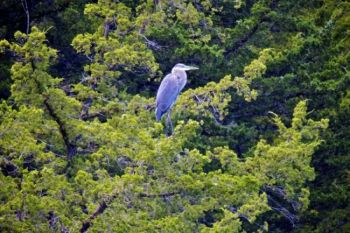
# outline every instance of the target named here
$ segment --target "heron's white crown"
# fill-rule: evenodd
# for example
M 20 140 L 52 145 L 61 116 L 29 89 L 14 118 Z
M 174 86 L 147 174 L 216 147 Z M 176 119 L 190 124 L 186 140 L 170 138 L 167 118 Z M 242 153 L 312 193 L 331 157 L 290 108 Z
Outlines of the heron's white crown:
M 188 70 L 195 70 L 199 68 L 192 66 L 188 66 L 184 64 L 180 63 L 179 63 L 175 65 L 172 70 L 174 71 L 177 70 L 187 71 Z

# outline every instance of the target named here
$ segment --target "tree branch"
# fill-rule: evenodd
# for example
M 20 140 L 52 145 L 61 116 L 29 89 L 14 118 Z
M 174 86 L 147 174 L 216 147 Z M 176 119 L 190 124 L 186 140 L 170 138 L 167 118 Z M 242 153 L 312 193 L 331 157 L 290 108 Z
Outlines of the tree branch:
M 238 212 L 238 208 L 237 208 L 233 206 L 230 206 L 227 208 L 230 212 L 235 213 L 239 216 L 238 217 L 243 219 L 250 223 L 255 225 L 259 227 L 260 229 L 264 229 L 264 226 L 259 224 L 255 222 L 251 222 L 251 221 L 248 216 L 245 215 Z
M 21 0 L 21 3 L 26 15 L 27 21 L 26 28 L 26 32 L 27 36 L 29 34 L 30 20 L 30 15 L 28 7 L 27 2 L 26 0 Z
M 109 22 L 105 22 L 104 27 L 104 37 L 107 38 L 108 38 L 109 33 L 110 29 L 110 23 Z
M 275 186 L 267 186 L 267 185 L 263 187 L 263 192 L 264 190 L 267 194 L 267 198 L 269 202 L 269 207 L 270 205 L 271 209 L 279 213 L 285 218 L 289 221 L 292 226 L 295 227 L 295 225 L 298 221 L 298 218 L 294 212 L 296 211 L 296 204 L 292 201 L 286 199 L 286 195 L 285 191 L 283 187 Z M 293 210 L 291 211 L 284 207 L 279 200 L 283 200 L 286 204 L 291 206 Z
M 139 197 L 140 196 L 142 198 L 144 197 L 149 198 L 153 198 L 160 197 L 164 198 L 176 195 L 180 193 L 181 192 L 169 192 L 169 193 L 153 194 L 140 193 Z
M 60 134 L 61 134 L 66 148 L 66 152 L 68 163 L 76 153 L 76 146 L 71 143 L 69 139 L 68 133 L 65 127 L 65 125 L 58 116 L 52 107 L 49 102 L 49 97 L 46 97 L 44 100 L 44 104 L 49 114 L 54 120 L 58 125 L 59 127 Z
M 53 211 L 50 211 L 48 217 L 48 221 L 49 227 L 52 231 L 53 232 L 57 232 L 59 228 L 61 232 L 62 233 L 69 233 L 69 231 L 65 226 L 58 215 L 57 217 Z M 60 228 L 57 226 L 60 225 Z
M 104 213 L 105 209 L 106 210 L 110 203 L 114 201 L 119 195 L 120 194 L 116 192 L 108 198 L 107 198 L 101 202 L 94 212 L 84 221 L 82 226 L 80 230 L 81 233 L 85 233 L 92 225 L 95 218 Z
M 139 32 L 138 35 L 145 39 L 147 46 L 148 44 L 148 47 L 152 49 L 153 47 L 154 49 L 155 50 L 159 50 L 163 47 L 164 47 L 166 46 L 161 46 L 157 43 L 153 41 L 148 39 L 146 36 Z
M 258 29 L 259 26 L 262 21 L 259 21 L 252 29 L 243 36 L 244 37 L 240 39 L 233 44 L 232 48 L 226 50 L 225 53 L 227 55 L 232 52 L 234 54 L 236 54 L 239 49 L 245 45 L 248 41 L 255 33 Z
M 105 211 L 109 206 L 119 195 L 119 193 L 115 192 L 115 193 L 107 198 L 101 202 L 94 212 L 84 221 L 80 230 L 81 233 L 86 233 L 93 223 L 94 218 L 95 219 L 100 215 L 104 213 Z M 152 194 L 140 193 L 138 196 L 141 198 L 154 198 L 159 197 L 166 198 L 175 195 L 179 194 L 181 192 L 168 192 L 170 193 Z
M 81 119 L 85 121 L 95 119 L 93 118 L 97 118 L 101 120 L 102 119 L 106 119 L 106 117 L 104 113 L 102 112 L 98 112 L 89 114 L 88 113 L 84 114 L 81 115 L 80 118 Z
M 240 48 L 242 48 L 257 31 L 259 29 L 259 25 L 263 22 L 266 21 L 266 14 L 264 14 L 259 17 L 258 21 L 247 33 L 243 35 L 243 37 L 234 43 L 233 42 L 233 46 L 225 51 L 225 57 L 231 53 L 236 54 Z M 276 8 L 276 4 L 277 0 L 273 0 L 269 5 L 268 7 L 271 9 L 272 9 Z
M 208 106 L 208 111 L 210 112 L 214 119 L 216 124 L 222 127 L 226 127 L 235 126 L 236 124 L 234 120 L 233 120 L 227 124 L 223 122 L 225 121 L 220 119 L 220 114 L 216 107 L 210 104 Z M 206 101 L 210 102 L 210 98 L 204 99 L 201 98 L 196 95 L 194 95 L 194 99 L 198 105 Z
M 64 142 L 66 149 L 66 156 L 68 161 L 67 166 L 68 167 L 72 158 L 76 153 L 76 146 L 72 143 L 70 142 L 67 130 L 66 130 L 64 122 L 61 120 L 52 107 L 49 102 L 49 95 L 46 94 L 44 90 L 45 90 L 40 82 L 34 78 L 35 79 L 33 79 L 38 88 L 41 95 L 43 95 L 44 99 L 43 103 L 47 110 L 49 114 L 58 125 L 59 126 L 59 130 Z M 36 68 L 36 67 L 33 61 L 30 62 L 33 72 Z

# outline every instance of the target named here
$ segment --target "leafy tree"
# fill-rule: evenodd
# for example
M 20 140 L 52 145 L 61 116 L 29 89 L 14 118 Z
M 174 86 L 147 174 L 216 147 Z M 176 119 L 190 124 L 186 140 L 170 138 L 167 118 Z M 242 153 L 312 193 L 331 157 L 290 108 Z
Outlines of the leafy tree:
M 168 138 L 163 135 L 161 123 L 154 122 L 152 113 L 147 107 L 155 100 L 136 96 L 126 102 L 113 99 L 116 109 L 103 121 L 82 119 L 80 112 L 83 107 L 78 97 L 68 96 L 57 86 L 61 79 L 54 78 L 47 72 L 56 57 L 56 51 L 45 44 L 45 34 L 34 27 L 29 35 L 16 33 L 17 44 L 1 41 L 2 51 L 9 50 L 16 54 L 17 59 L 12 68 L 12 94 L 9 102 L 13 101 L 14 107 L 3 101 L 1 115 L 1 150 L 3 155 L 1 162 L 1 182 L 5 187 L 1 192 L 3 203 L 1 210 L 1 229 L 14 231 L 35 230 L 44 231 L 99 231 L 108 229 L 114 231 L 186 231 L 220 232 L 230 229 L 243 230 L 242 221 L 255 222 L 258 216 L 275 207 L 267 202 L 278 188 L 284 200 L 303 211 L 308 204 L 308 192 L 304 182 L 313 179 L 314 173 L 310 165 L 311 155 L 320 141 L 318 136 L 321 130 L 327 127 L 327 120 L 316 121 L 306 120 L 306 102 L 300 102 L 295 109 L 292 126 L 288 129 L 277 116 L 272 117 L 279 129 L 279 135 L 272 144 L 262 139 L 256 147 L 253 157 L 241 161 L 233 151 L 226 147 L 207 148 L 203 154 L 193 146 L 186 147 L 187 142 L 196 137 L 202 122 L 193 120 L 178 120 L 173 137 Z M 182 98 L 192 99 L 191 94 L 196 93 L 202 98 L 206 92 L 214 96 L 209 105 L 215 106 L 222 102 L 224 108 L 231 99 L 221 92 L 227 88 L 237 86 L 237 78 L 232 81 L 227 76 L 218 83 L 210 83 L 205 87 L 189 91 Z M 262 74 L 266 69 L 264 64 L 266 53 L 262 52 L 260 58 L 252 62 L 244 71 L 246 79 L 240 78 L 245 84 L 242 94 L 249 94 L 251 79 Z M 187 106 L 192 114 L 199 114 L 201 110 L 192 105 Z M 259 228 L 267 228 L 266 223 Z M 185 105 L 179 100 L 179 106 Z M 92 86 L 91 91 L 96 92 Z

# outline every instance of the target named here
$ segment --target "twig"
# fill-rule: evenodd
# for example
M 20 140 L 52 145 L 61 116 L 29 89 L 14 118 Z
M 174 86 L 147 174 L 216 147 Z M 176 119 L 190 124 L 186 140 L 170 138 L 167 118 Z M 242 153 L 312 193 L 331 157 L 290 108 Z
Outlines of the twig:
M 137 33 L 140 34 L 138 35 L 145 39 L 146 42 L 148 46 L 155 49 L 156 50 L 158 50 L 166 46 L 161 46 L 156 43 L 156 42 L 149 40 L 146 36 L 141 33 Z
M 30 16 L 28 8 L 27 1 L 25 0 L 21 0 L 21 3 L 26 15 L 27 20 L 26 31 L 27 36 L 29 33 L 30 20 Z
M 272 209 L 278 212 L 290 222 L 293 227 L 295 227 L 295 225 L 298 221 L 298 219 L 296 215 L 292 213 L 286 208 L 284 207 L 270 195 L 267 195 L 268 201 L 270 201 L 271 202 L 270 206 L 271 208 Z M 276 206 L 272 206 L 271 204 L 273 203 Z
M 104 27 L 104 36 L 107 40 L 109 32 L 110 28 L 110 22 L 105 22 Z
M 251 222 L 251 221 L 248 216 L 247 216 L 243 214 L 239 213 L 237 208 L 233 206 L 230 206 L 227 208 L 230 212 L 235 213 L 239 216 L 237 217 L 239 217 L 247 221 L 252 224 L 256 225 L 257 226 L 261 229 L 264 229 L 264 226 L 254 222 Z
M 224 123 L 223 120 L 220 119 L 220 114 L 216 107 L 210 104 L 208 107 L 208 111 L 210 112 L 214 119 L 216 124 L 222 127 L 225 127 L 236 126 L 236 124 L 233 120 L 227 124 Z M 210 103 L 210 98 L 206 98 L 206 99 L 201 98 L 196 95 L 194 95 L 195 100 L 197 104 L 201 104 L 206 101 Z
M 50 30 L 55 27 L 51 26 L 47 28 L 44 32 L 45 34 Z

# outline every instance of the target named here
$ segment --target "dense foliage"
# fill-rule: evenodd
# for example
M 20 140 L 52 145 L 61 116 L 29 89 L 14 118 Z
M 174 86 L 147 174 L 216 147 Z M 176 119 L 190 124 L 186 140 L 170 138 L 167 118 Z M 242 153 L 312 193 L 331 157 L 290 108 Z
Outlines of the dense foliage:
M 0 27 L 0 87 L 1 91 L 0 114 L 0 232 L 328 232 L 346 232 L 350 230 L 350 120 L 350 87 L 349 83 L 350 45 L 350 2 L 338 0 L 260 0 L 210 1 L 154 0 L 126 1 L 100 0 L 56 1 L 5 0 L 0 5 Z M 164 122 L 156 122 L 154 114 L 156 90 L 162 78 L 178 62 L 199 66 L 199 71 L 190 71 L 188 83 L 171 112 L 175 128 L 170 137 Z

